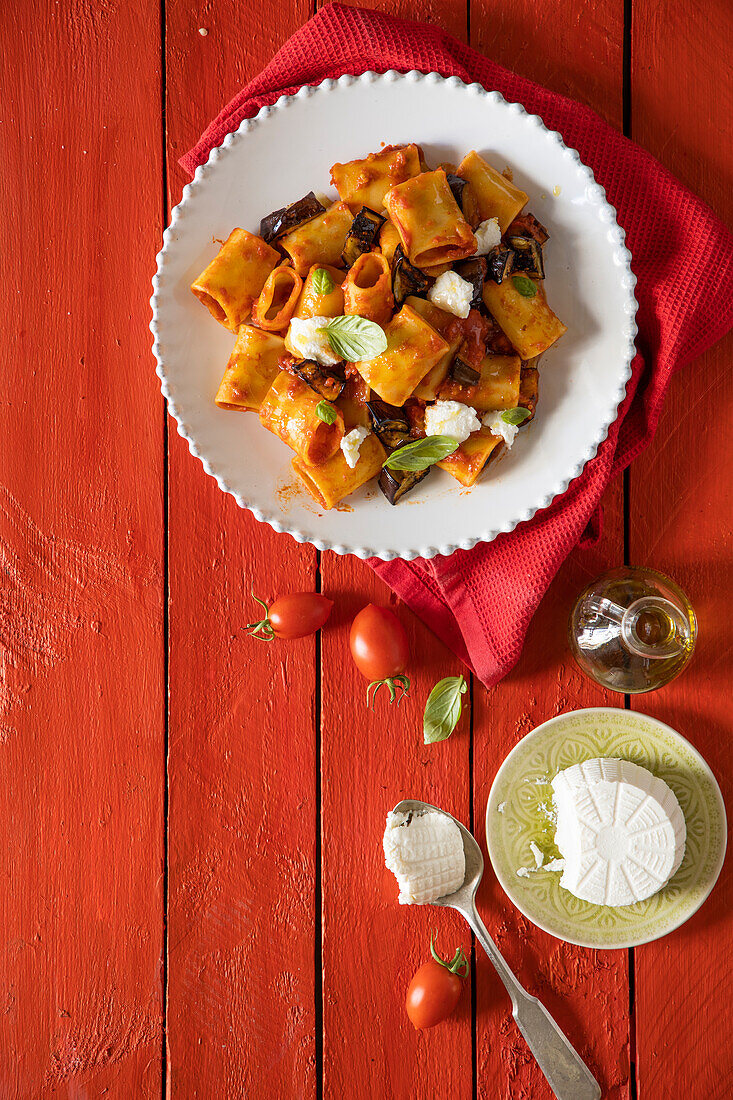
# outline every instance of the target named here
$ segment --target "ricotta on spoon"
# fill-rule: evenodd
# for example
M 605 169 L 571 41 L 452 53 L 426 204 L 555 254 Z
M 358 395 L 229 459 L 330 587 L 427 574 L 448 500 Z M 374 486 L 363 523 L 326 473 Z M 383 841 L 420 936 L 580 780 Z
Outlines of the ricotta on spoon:
M 426 904 L 455 892 L 463 883 L 465 876 L 465 859 L 462 835 L 456 823 L 445 814 L 435 811 L 389 812 L 383 839 L 386 866 L 398 878 L 400 904 Z
M 605 906 L 630 905 L 650 897 L 664 887 L 681 864 L 685 852 L 686 824 L 679 803 L 670 787 L 646 769 L 626 760 L 605 758 L 588 760 L 565 769 L 552 780 L 557 817 L 555 842 L 565 861 L 560 885 L 582 900 Z

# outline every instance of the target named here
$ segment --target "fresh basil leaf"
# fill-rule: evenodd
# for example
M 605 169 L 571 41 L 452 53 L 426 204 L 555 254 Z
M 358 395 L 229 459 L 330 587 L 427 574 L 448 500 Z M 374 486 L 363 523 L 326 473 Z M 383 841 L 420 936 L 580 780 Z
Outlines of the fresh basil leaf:
M 458 448 L 460 442 L 451 436 L 437 435 L 427 437 L 405 445 L 392 452 L 383 463 L 383 467 L 393 470 L 420 472 L 451 454 Z
M 327 333 L 332 350 L 348 362 L 356 362 L 373 358 L 383 353 L 387 347 L 387 338 L 381 326 L 358 315 L 343 315 L 330 319 L 324 329 Z
M 324 400 L 322 400 L 317 404 L 315 411 L 317 417 L 322 421 L 328 425 L 333 424 L 337 416 L 337 411 L 331 404 Z
M 505 423 L 516 426 L 520 425 L 531 415 L 527 408 L 519 406 L 515 408 L 504 410 L 501 414 L 501 418 Z
M 537 285 L 529 278 L 522 275 L 512 276 L 513 284 L 520 295 L 526 298 L 533 298 L 537 293 Z
M 312 281 L 314 289 L 318 295 L 323 295 L 330 294 L 334 288 L 334 283 L 328 271 L 323 268 L 318 268 L 314 273 Z
M 461 696 L 467 691 L 467 685 L 463 675 L 444 678 L 438 682 L 430 693 L 425 707 L 423 731 L 425 745 L 445 740 L 450 736 L 460 719 L 462 708 Z

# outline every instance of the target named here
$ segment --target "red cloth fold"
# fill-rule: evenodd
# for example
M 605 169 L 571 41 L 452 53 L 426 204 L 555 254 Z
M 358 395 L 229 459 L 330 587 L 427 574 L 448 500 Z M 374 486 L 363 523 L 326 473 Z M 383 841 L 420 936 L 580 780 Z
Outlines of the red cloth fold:
M 430 560 L 370 562 L 375 570 L 488 687 L 503 677 L 518 660 L 529 622 L 556 571 L 592 521 L 609 480 L 632 461 L 653 437 L 670 377 L 733 327 L 733 237 L 708 207 L 688 191 L 645 151 L 629 141 L 587 108 L 513 74 L 434 27 L 334 4 L 323 9 L 286 42 L 263 72 L 239 92 L 180 162 L 191 174 L 241 121 L 305 84 L 369 70 L 432 71 L 479 84 L 525 106 L 574 147 L 604 187 L 626 233 L 637 281 L 639 335 L 627 395 L 605 441 L 581 474 L 551 506 L 491 543 Z

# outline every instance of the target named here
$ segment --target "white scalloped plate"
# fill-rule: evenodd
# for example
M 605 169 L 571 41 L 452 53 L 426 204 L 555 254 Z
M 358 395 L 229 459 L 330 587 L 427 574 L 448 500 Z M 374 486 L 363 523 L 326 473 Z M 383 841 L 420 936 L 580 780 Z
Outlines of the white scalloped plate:
M 318 548 L 382 559 L 429 557 L 492 540 L 548 505 L 577 476 L 605 438 L 624 394 L 634 350 L 636 300 L 629 253 L 604 191 L 574 150 L 518 104 L 508 104 L 498 93 L 433 74 L 387 72 L 325 81 L 279 101 L 239 127 L 195 174 L 164 235 L 152 297 L 154 349 L 163 390 L 179 430 L 208 473 L 258 519 Z M 529 208 L 552 234 L 546 250 L 548 300 L 570 330 L 542 359 L 538 415 L 507 453 L 472 490 L 464 490 L 443 471 L 436 471 L 403 503 L 392 508 L 374 484 L 352 495 L 345 510 L 324 511 L 294 484 L 288 448 L 260 426 L 256 415 L 219 410 L 213 402 L 234 338 L 213 320 L 188 287 L 215 254 L 214 238 L 226 237 L 235 225 L 256 231 L 262 216 L 312 190 L 329 192 L 330 164 L 362 156 L 386 143 L 421 143 L 428 162 L 455 161 L 473 147 L 498 167 L 511 166 L 515 182 L 530 194 Z

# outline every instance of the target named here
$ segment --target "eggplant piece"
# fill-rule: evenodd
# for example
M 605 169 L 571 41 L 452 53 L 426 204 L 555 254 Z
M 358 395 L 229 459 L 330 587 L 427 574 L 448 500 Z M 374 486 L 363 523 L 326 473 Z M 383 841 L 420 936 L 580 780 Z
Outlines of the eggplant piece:
M 475 386 L 480 380 L 480 372 L 473 367 L 461 357 L 460 352 L 455 355 L 449 370 L 450 377 L 457 383 L 467 386 Z
M 520 370 L 519 406 L 527 409 L 530 415 L 522 424 L 527 424 L 534 418 L 538 397 L 539 371 L 531 364 L 537 361 L 536 359 L 522 362 Z
M 375 433 L 384 446 L 394 449 L 411 441 L 410 426 L 403 407 L 393 406 L 378 398 L 372 398 L 366 403 Z
M 378 242 L 380 231 L 385 222 L 386 218 L 367 207 L 363 205 L 354 219 L 347 235 L 342 253 L 342 259 L 346 267 L 351 268 L 361 254 L 371 251 Z
M 513 236 L 508 238 L 508 242 L 514 252 L 514 260 L 513 271 L 518 272 L 539 279 L 544 279 L 544 269 L 542 249 L 534 238 Z
M 320 365 L 312 360 L 293 361 L 293 368 L 297 376 L 307 383 L 313 390 L 326 400 L 333 401 L 339 397 L 346 383 L 345 374 L 341 371 L 342 377 L 338 375 L 339 367 L 332 368 L 333 373 L 325 371 Z
M 260 221 L 260 236 L 268 243 L 312 219 L 327 209 L 317 198 L 312 190 L 306 196 L 287 206 L 274 211 Z
M 487 257 L 483 256 L 470 259 L 454 265 L 455 272 L 463 279 L 472 284 L 474 292 L 471 302 L 471 308 L 477 308 L 482 300 L 482 289 L 488 273 L 488 264 Z
M 459 207 L 462 211 L 462 199 L 463 191 L 468 181 L 452 173 L 446 173 L 446 178 L 450 189 Z
M 549 233 L 542 223 L 530 213 L 525 213 L 520 215 L 512 222 L 507 231 L 508 236 L 532 237 L 539 245 L 544 245 L 551 235 Z
M 419 471 L 399 471 L 382 468 L 379 478 L 378 485 L 391 505 L 395 505 L 430 473 L 431 467 Z
M 407 297 L 412 295 L 418 297 L 424 296 L 428 288 L 430 281 L 428 277 L 408 260 L 400 243 L 395 250 L 392 267 L 392 287 L 395 304 L 400 306 Z
M 508 248 L 504 245 L 500 244 L 491 249 L 486 257 L 487 263 L 487 278 L 490 280 L 499 284 L 513 271 L 515 258 L 512 249 Z

